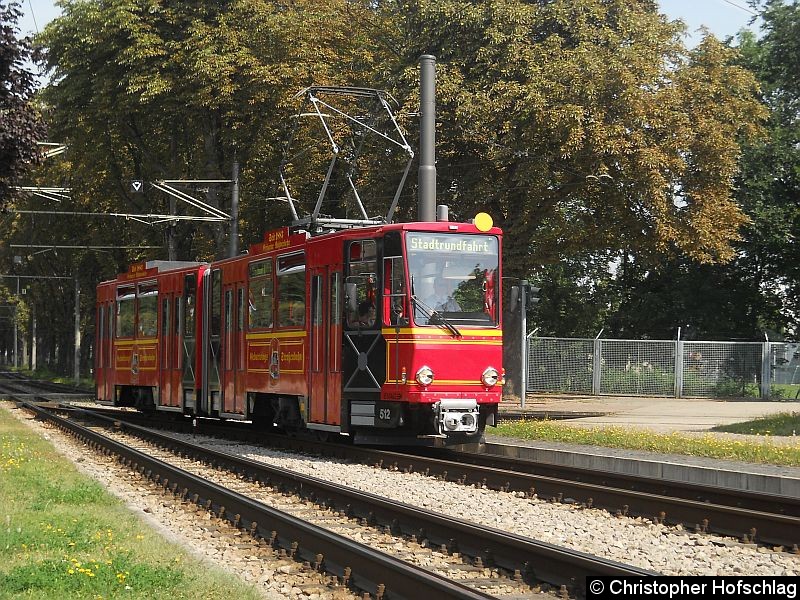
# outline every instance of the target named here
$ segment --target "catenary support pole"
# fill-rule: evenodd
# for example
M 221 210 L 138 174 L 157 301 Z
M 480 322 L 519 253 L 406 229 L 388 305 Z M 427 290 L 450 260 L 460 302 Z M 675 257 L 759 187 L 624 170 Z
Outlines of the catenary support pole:
M 37 337 L 36 324 L 37 326 L 35 310 L 32 306 L 32 316 L 31 339 L 31 370 L 36 372 L 37 364 Z
M 529 282 L 524 279 L 520 281 L 520 308 L 521 312 L 520 325 L 521 336 L 520 347 L 520 398 L 521 408 L 524 408 L 526 403 L 527 383 L 527 297 Z
M 231 181 L 232 179 L 231 218 L 229 248 L 229 257 L 234 257 L 238 255 L 238 220 L 239 198 L 239 164 L 237 160 L 233 162 Z
M 75 384 L 79 386 L 80 380 L 80 346 L 81 342 L 80 325 L 80 289 L 78 279 L 76 275 L 74 282 L 75 290 L 74 330 L 74 338 L 75 342 L 74 353 L 74 374 Z
M 13 316 L 13 366 L 15 369 L 19 367 L 18 354 L 18 333 L 17 314 L 20 292 L 20 280 L 18 276 L 16 279 L 16 303 L 14 307 Z
M 431 55 L 422 55 L 419 60 L 420 68 L 420 158 L 418 178 L 418 220 L 425 222 L 435 221 L 436 215 L 436 178 L 435 155 L 435 118 L 436 114 L 435 101 L 435 57 Z

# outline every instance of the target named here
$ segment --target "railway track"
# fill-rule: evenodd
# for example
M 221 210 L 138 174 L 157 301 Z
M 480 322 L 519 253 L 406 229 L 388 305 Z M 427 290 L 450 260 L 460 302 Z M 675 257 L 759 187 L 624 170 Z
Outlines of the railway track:
M 530 591 L 522 582 L 543 581 L 555 587 L 564 586 L 580 598 L 584 595 L 585 577 L 596 575 L 651 575 L 655 573 L 469 523 L 455 521 L 451 518 L 361 492 L 224 453 L 217 452 L 107 417 L 101 417 L 107 427 L 115 427 L 183 457 L 213 465 L 234 474 L 238 480 L 254 480 L 284 493 L 293 492 L 316 507 L 302 511 L 305 517 L 322 509 L 335 509 L 358 521 L 405 540 L 424 540 L 427 546 L 441 548 L 460 565 L 453 570 L 468 570 L 458 578 L 469 579 L 490 565 L 511 576 L 505 580 L 478 576 L 476 585 L 507 590 Z M 350 582 L 371 594 L 378 594 L 381 589 L 398 597 L 434 594 L 438 597 L 491 597 L 463 595 L 465 586 L 454 590 L 428 588 L 423 592 L 421 586 L 445 585 L 427 577 L 412 576 L 402 569 L 393 575 L 375 575 L 379 571 L 396 568 L 390 564 L 360 569 L 364 554 L 352 554 L 340 559 L 331 539 L 320 541 L 311 537 L 306 528 L 287 524 L 270 514 L 262 514 L 251 499 L 227 495 L 229 491 L 196 481 L 197 475 L 183 474 L 155 462 L 154 452 L 124 449 L 119 442 L 105 443 L 106 436 L 75 423 L 76 419 L 97 419 L 87 411 L 71 409 L 69 418 L 54 417 L 49 411 L 36 407 L 39 415 L 52 420 L 94 444 L 110 448 L 173 491 L 219 511 L 243 526 L 256 521 L 261 535 L 273 538 L 287 547 L 304 560 L 320 565 L 319 554 L 324 555 L 326 568 L 330 562 L 335 575 L 343 577 L 343 565 L 351 567 Z M 471 559 L 461 566 L 463 556 Z
M 193 426 L 186 418 L 167 424 L 170 428 L 238 439 L 281 449 L 343 459 L 398 470 L 415 471 L 466 484 L 481 484 L 489 488 L 537 494 L 540 498 L 606 509 L 613 513 L 646 518 L 658 522 L 681 525 L 690 530 L 727 535 L 751 544 L 755 543 L 797 551 L 800 516 L 800 499 L 623 474 L 537 463 L 532 461 L 487 454 L 435 450 L 409 454 L 323 442 L 254 431 L 241 422 L 222 423 L 198 418 Z M 126 413 L 126 418 L 151 427 L 165 427 L 164 423 L 135 413 Z M 106 414 L 119 416 L 119 411 L 107 410 Z
M 275 448 L 349 460 L 395 470 L 419 472 L 468 485 L 479 484 L 489 488 L 535 494 L 540 498 L 604 509 L 616 514 L 642 517 L 657 522 L 683 526 L 689 530 L 730 536 L 749 544 L 756 543 L 796 551 L 800 529 L 800 499 L 787 497 L 622 474 L 551 465 L 493 455 L 451 451 L 427 450 L 411 454 L 332 443 L 254 431 L 240 423 L 221 424 L 214 421 L 198 419 L 194 428 L 189 420 L 184 419 L 168 425 L 179 431 L 201 433 L 246 441 Z M 164 426 L 144 416 L 127 416 L 146 426 L 157 427 Z
M 86 389 L 63 383 L 57 383 L 39 380 L 33 380 L 25 376 L 23 373 L 11 371 L 0 371 L 0 394 L 7 390 L 33 389 L 35 393 L 49 393 L 67 395 L 73 395 L 94 398 L 94 391 L 90 389 Z

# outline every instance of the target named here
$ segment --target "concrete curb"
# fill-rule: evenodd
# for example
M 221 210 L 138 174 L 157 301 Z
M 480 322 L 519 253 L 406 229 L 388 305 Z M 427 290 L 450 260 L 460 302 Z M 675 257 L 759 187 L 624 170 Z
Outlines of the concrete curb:
M 590 447 L 571 447 L 559 448 L 547 443 L 531 443 L 510 439 L 503 443 L 496 438 L 484 444 L 486 453 L 535 461 L 547 464 L 571 466 L 600 471 L 639 475 L 657 479 L 717 486 L 729 489 L 759 492 L 795 498 L 800 498 L 800 468 L 721 461 L 698 457 L 652 454 L 648 456 L 613 449 Z

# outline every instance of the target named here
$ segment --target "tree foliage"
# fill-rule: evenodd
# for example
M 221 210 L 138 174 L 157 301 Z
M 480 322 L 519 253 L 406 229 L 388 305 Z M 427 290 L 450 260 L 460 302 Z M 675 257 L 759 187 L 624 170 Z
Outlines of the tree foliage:
M 26 67 L 25 62 L 34 56 L 29 38 L 19 38 L 19 30 L 16 24 L 21 14 L 19 2 L 0 0 L 0 207 L 4 208 L 11 199 L 13 187 L 17 185 L 20 177 L 39 161 L 40 155 L 37 142 L 45 140 L 45 127 L 32 100 L 35 89 L 35 77 Z
M 107 176 L 112 196 L 140 210 L 164 199 L 125 196 L 120 180 L 186 176 L 224 178 L 234 154 L 244 163 L 243 176 L 251 196 L 244 196 L 245 232 L 254 234 L 273 216 L 254 214 L 252 196 L 266 197 L 265 175 L 271 184 L 294 107 L 292 95 L 309 84 L 344 84 L 391 88 L 409 116 L 418 110 L 416 62 L 422 52 L 438 56 L 438 155 L 440 200 L 454 206 L 457 218 L 469 218 L 475 210 L 488 209 L 511 235 L 506 248 L 520 274 L 584 251 L 620 250 L 653 256 L 673 248 L 703 262 L 725 261 L 746 217 L 730 197 L 741 136 L 752 136 L 762 115 L 752 75 L 734 63 L 735 53 L 711 37 L 689 52 L 681 41 L 682 25 L 658 14 L 653 1 L 558 0 L 546 3 L 515 0 L 419 2 L 415 0 L 296 2 L 286 5 L 254 0 L 173 3 L 150 0 L 111 0 L 100 3 L 65 1 L 64 12 L 43 34 L 55 80 L 45 96 L 59 111 L 54 125 L 78 141 L 82 163 L 77 169 L 88 183 Z M 221 247 L 221 231 L 215 231 L 215 247 L 197 242 L 183 251 L 209 255 Z M 210 203 L 228 208 L 220 189 L 209 193 Z M 365 173 L 364 178 L 392 179 L 378 166 Z M 108 165 L 99 178 L 87 166 Z M 407 117 L 404 122 L 414 134 L 417 121 Z
M 284 6 L 271 2 L 240 0 L 217 3 L 199 2 L 177 3 L 136 0 L 113 0 L 101 3 L 65 1 L 63 16 L 55 20 L 43 35 L 55 81 L 46 92 L 47 100 L 59 108 L 55 128 L 77 141 L 76 178 L 94 186 L 105 180 L 104 197 L 129 212 L 152 212 L 154 205 L 167 212 L 167 197 L 151 191 L 137 197 L 127 193 L 126 180 L 191 179 L 228 179 L 234 157 L 242 163 L 243 232 L 251 242 L 259 239 L 265 224 L 265 197 L 274 195 L 277 167 L 295 108 L 293 95 L 310 84 L 351 84 L 365 81 L 370 68 L 368 42 L 357 25 L 357 13 L 367 6 L 341 0 L 318 2 L 303 0 Z M 179 255 L 183 258 L 220 256 L 223 248 L 223 228 L 181 227 Z M 229 189 L 212 186 L 204 200 L 217 207 L 229 211 Z M 97 194 L 87 189 L 82 196 L 93 202 Z
M 557 0 L 545 3 L 516 0 L 418 2 L 412 0 L 395 3 L 397 15 L 403 15 L 404 37 L 395 43 L 410 57 L 427 50 L 438 56 L 439 168 L 441 199 L 462 209 L 457 215 L 465 219 L 476 207 L 491 211 L 510 235 L 506 248 L 512 274 L 528 273 L 538 267 L 589 251 L 623 250 L 647 258 L 675 250 L 704 262 L 727 260 L 732 256 L 731 244 L 747 219 L 730 196 L 740 150 L 737 140 L 754 134 L 765 113 L 757 100 L 755 80 L 747 70 L 735 64 L 736 53 L 709 35 L 694 50 L 687 50 L 681 40 L 683 26 L 658 14 L 654 1 Z M 417 99 L 411 94 L 409 110 Z
M 770 110 L 766 136 L 758 142 L 746 146 L 742 162 L 742 174 L 738 181 L 737 199 L 752 220 L 745 230 L 737 263 L 744 278 L 748 280 L 766 296 L 774 299 L 773 319 L 782 321 L 781 328 L 791 335 L 797 336 L 800 320 L 800 251 L 796 240 L 800 237 L 800 80 L 797 67 L 800 62 L 800 7 L 796 2 L 786 3 L 781 0 L 770 0 L 763 3 L 761 15 L 763 36 L 758 39 L 751 35 L 741 35 L 739 41 L 744 63 L 757 75 L 763 90 L 763 100 Z
M 755 140 L 765 115 L 754 76 L 740 63 L 738 52 L 708 35 L 691 51 L 682 42 L 684 26 L 659 14 L 654 0 L 297 0 L 283 4 L 264 0 L 102 0 L 61 0 L 62 13 L 40 36 L 52 77 L 42 96 L 49 108 L 52 137 L 70 144 L 66 160 L 46 166 L 36 177 L 72 187 L 72 197 L 61 209 L 93 212 L 166 213 L 173 209 L 167 196 L 149 187 L 141 194 L 130 193 L 130 180 L 228 179 L 234 158 L 241 164 L 240 228 L 243 246 L 261 239 L 264 230 L 288 223 L 288 209 L 274 200 L 278 167 L 298 109 L 297 92 L 310 85 L 350 85 L 388 89 L 400 104 L 400 120 L 415 147 L 418 131 L 418 56 L 431 53 L 437 57 L 437 158 L 439 202 L 450 204 L 454 218 L 466 220 L 486 209 L 505 230 L 506 274 L 543 280 L 541 314 L 549 320 L 547 329 L 571 334 L 594 333 L 623 301 L 620 285 L 609 274 L 609 263 L 630 262 L 642 277 L 670 259 L 714 263 L 731 260 L 741 229 L 752 219 L 731 196 L 742 142 Z M 31 258 L 42 269 L 84 270 L 83 290 L 136 260 L 151 258 L 207 259 L 224 253 L 226 227 L 182 223 L 152 228 L 132 221 L 20 216 L 5 222 L 14 239 L 33 239 L 44 225 L 51 240 L 61 237 L 98 245 L 161 244 L 164 250 Z M 329 160 L 320 131 L 300 127 L 294 151 L 292 193 L 306 203 L 314 200 Z M 379 151 L 373 164 L 360 164 L 354 176 L 371 191 L 363 198 L 371 215 L 383 212 L 403 169 L 400 155 Z M 229 187 L 209 184 L 189 192 L 228 212 Z M 341 171 L 332 177 L 330 212 L 346 210 L 349 186 Z M 415 218 L 414 186 L 411 182 L 398 214 L 405 220 Z
M 681 326 L 685 335 L 708 338 L 721 337 L 760 339 L 766 331 L 771 339 L 796 337 L 800 314 L 797 236 L 800 231 L 800 204 L 797 200 L 800 189 L 800 124 L 797 119 L 800 96 L 796 66 L 800 57 L 800 8 L 794 3 L 772 0 L 761 5 L 762 36 L 758 38 L 750 31 L 742 31 L 736 39 L 739 64 L 753 72 L 760 86 L 760 98 L 770 114 L 764 124 L 765 135 L 743 140 L 738 173 L 734 183 L 734 198 L 748 219 L 741 229 L 741 239 L 734 244 L 735 258 L 726 264 L 704 265 L 683 257 L 666 257 L 658 267 L 650 268 L 632 261 L 615 283 L 619 291 L 618 305 L 608 321 L 613 334 L 625 336 L 669 335 Z

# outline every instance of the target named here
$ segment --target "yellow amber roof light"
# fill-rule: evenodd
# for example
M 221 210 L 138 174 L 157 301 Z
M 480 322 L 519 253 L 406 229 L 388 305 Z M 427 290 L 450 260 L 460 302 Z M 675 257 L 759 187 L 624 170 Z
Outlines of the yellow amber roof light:
M 485 232 L 490 230 L 493 226 L 493 221 L 492 217 L 488 214 L 484 212 L 479 212 L 475 217 L 473 221 L 476 227 L 480 231 Z

